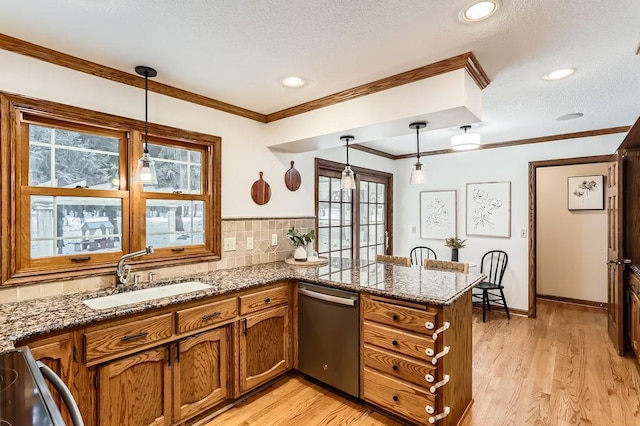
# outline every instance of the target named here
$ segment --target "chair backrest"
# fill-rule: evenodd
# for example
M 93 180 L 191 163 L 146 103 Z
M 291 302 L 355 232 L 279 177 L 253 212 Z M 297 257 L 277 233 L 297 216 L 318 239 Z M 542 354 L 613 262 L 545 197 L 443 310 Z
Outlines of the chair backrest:
M 428 259 L 424 259 L 424 265 L 425 269 L 448 271 L 466 273 L 464 274 L 468 273 L 469 266 L 468 263 L 447 261 L 442 260 Z
M 436 253 L 428 247 L 424 246 L 418 246 L 411 249 L 410 255 L 411 261 L 413 265 L 422 265 L 424 259 L 437 259 Z
M 480 266 L 480 272 L 487 275 L 487 281 L 496 285 L 501 285 L 502 280 L 508 263 L 508 256 L 506 252 L 499 250 L 493 250 L 485 253 L 482 258 Z
M 376 255 L 376 262 L 381 263 L 388 263 L 402 266 L 411 267 L 411 260 L 409 257 L 405 257 L 386 255 Z

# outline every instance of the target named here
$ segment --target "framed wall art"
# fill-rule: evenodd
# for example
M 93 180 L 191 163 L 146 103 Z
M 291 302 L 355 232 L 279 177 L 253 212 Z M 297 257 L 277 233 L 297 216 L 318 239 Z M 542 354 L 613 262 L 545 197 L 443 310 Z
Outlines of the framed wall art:
M 509 238 L 511 234 L 510 209 L 511 205 L 511 182 L 488 182 L 484 183 L 467 183 L 466 188 L 466 234 L 471 235 Z
M 457 191 L 453 190 L 447 190 L 445 191 L 424 191 L 420 192 L 420 237 L 423 239 L 445 239 L 449 237 L 456 236 L 456 199 Z
M 591 175 L 589 176 L 582 176 L 568 177 L 568 210 L 604 210 L 604 176 L 600 175 Z

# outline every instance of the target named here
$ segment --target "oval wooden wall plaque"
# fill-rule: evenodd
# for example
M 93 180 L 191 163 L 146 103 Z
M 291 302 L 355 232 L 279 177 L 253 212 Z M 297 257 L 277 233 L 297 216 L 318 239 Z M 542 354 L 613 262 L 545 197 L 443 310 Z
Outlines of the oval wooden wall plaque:
M 291 161 L 291 166 L 289 170 L 285 174 L 285 179 L 284 177 L 286 187 L 291 191 L 295 191 L 298 190 L 301 184 L 301 176 L 299 172 L 294 168 L 294 161 Z
M 258 180 L 254 182 L 251 188 L 251 196 L 254 202 L 259 205 L 263 205 L 269 202 L 271 195 L 271 190 L 269 184 L 263 180 L 263 173 L 264 172 L 260 171 Z

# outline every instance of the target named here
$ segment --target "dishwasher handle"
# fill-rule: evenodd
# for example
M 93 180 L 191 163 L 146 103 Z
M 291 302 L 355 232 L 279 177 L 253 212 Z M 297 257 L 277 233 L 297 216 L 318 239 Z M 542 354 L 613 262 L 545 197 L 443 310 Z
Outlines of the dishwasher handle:
M 355 306 L 356 300 L 353 299 L 340 297 L 322 293 L 317 292 L 309 290 L 305 288 L 298 288 L 298 293 L 309 297 L 333 303 L 349 306 Z
M 70 391 L 66 385 L 56 373 L 46 365 L 40 361 L 37 361 L 37 365 L 45 379 L 47 379 L 60 395 L 69 412 L 74 426 L 84 426 L 84 424 L 78 407 Z

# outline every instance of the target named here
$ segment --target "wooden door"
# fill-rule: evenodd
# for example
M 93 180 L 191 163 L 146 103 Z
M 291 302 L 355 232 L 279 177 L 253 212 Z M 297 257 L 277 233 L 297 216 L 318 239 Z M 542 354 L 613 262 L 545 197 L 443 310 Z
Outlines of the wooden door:
M 229 342 L 230 328 L 226 326 L 190 337 L 180 341 L 176 345 L 176 355 L 173 369 L 174 399 L 174 422 L 177 423 L 212 407 L 228 398 L 229 392 Z
M 608 276 L 607 280 L 608 292 L 608 332 L 616 350 L 622 355 L 624 351 L 623 326 L 623 258 L 623 202 L 622 191 L 623 187 L 622 174 L 622 167 L 623 155 L 618 151 L 616 161 L 609 163 L 606 190 L 606 199 L 608 234 Z
M 391 189 L 392 185 L 391 178 L 386 176 L 375 176 L 363 174 L 358 174 L 356 180 L 359 191 L 357 208 L 358 222 L 357 243 L 359 258 L 374 261 L 377 254 L 389 255 L 393 253 L 391 214 L 392 206 Z
M 72 386 L 73 372 L 73 344 L 71 332 L 62 335 L 46 338 L 33 344 L 28 345 L 34 358 L 51 368 L 62 380 L 73 394 L 75 388 Z M 55 389 L 48 382 L 48 386 L 56 404 L 59 408 L 66 424 L 72 424 L 70 416 L 61 397 Z M 73 395 L 74 399 L 78 400 L 77 395 Z
M 241 321 L 240 346 L 240 364 L 239 368 L 240 380 L 240 392 L 244 393 L 278 376 L 291 368 L 291 353 L 289 315 L 288 306 L 283 306 L 250 316 Z
M 171 372 L 169 346 L 164 346 L 131 355 L 98 368 L 98 425 L 103 426 L 124 426 L 169 425 L 171 421 Z

